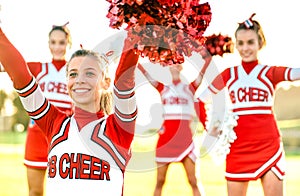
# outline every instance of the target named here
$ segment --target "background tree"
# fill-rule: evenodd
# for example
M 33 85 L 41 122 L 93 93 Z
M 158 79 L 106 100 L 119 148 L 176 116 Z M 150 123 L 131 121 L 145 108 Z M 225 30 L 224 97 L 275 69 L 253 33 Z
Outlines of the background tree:
M 5 104 L 5 102 L 8 97 L 7 93 L 3 90 L 0 90 L 0 115 L 4 114 L 3 113 L 4 108 Z
M 23 107 L 23 106 L 17 93 L 15 92 L 13 92 L 13 104 L 16 108 L 17 111 L 16 112 L 13 116 L 14 120 L 14 125 L 19 123 L 20 124 L 21 124 L 26 128 L 28 125 L 30 119 L 27 113 Z

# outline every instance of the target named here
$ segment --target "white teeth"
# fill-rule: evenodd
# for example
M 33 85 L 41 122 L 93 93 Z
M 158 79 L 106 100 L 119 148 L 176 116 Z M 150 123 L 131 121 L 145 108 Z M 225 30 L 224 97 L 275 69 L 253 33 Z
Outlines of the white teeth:
M 82 93 L 87 92 L 89 91 L 86 89 L 75 89 L 74 92 L 78 93 Z

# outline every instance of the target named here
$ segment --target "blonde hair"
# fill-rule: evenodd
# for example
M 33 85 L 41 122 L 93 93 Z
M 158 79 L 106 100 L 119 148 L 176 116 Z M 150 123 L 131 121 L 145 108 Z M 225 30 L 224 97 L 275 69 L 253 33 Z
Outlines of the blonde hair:
M 112 91 L 108 90 L 104 90 L 101 95 L 100 102 L 100 109 L 104 111 L 103 112 L 107 115 L 111 114 L 112 113 L 113 101 Z

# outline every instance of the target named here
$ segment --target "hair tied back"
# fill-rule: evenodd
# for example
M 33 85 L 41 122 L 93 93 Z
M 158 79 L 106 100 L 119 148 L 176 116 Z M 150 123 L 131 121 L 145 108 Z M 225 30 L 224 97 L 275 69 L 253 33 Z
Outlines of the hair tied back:
M 239 24 L 244 24 L 247 29 L 249 29 L 254 26 L 252 18 L 257 14 L 255 13 L 253 13 L 250 17 L 250 18 L 246 20 L 242 23 Z
M 67 22 L 63 25 L 62 26 L 62 27 L 66 27 L 69 23 L 69 21 Z

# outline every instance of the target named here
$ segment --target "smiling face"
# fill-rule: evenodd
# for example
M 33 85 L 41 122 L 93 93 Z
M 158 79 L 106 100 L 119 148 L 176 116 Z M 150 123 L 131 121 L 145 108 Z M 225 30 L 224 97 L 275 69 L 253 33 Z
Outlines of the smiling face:
M 101 91 L 105 83 L 103 77 L 103 73 L 97 60 L 94 56 L 79 56 L 72 58 L 68 64 L 67 75 L 67 80 L 68 89 L 70 96 L 73 100 L 76 106 L 87 111 L 92 112 L 98 112 L 100 109 L 100 99 Z
M 258 51 L 259 51 L 262 46 L 262 45 L 259 40 L 258 37 L 257 33 L 253 30 L 249 29 L 250 30 L 241 29 L 236 32 L 236 48 L 238 51 L 241 57 L 244 62 L 251 62 L 257 60 Z

